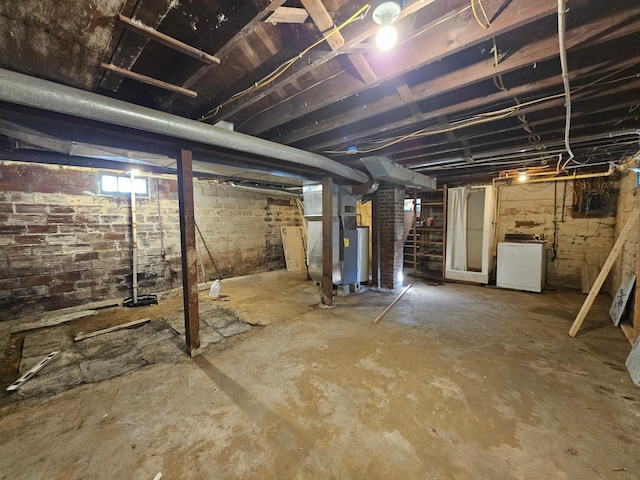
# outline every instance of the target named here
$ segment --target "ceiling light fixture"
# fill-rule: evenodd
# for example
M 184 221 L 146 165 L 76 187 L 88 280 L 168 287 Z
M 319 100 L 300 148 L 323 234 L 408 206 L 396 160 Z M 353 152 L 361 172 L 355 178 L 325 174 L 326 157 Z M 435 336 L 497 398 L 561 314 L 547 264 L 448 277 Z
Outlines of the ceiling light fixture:
M 394 46 L 397 40 L 397 30 L 392 24 L 399 18 L 401 11 L 401 5 L 396 1 L 384 1 L 375 8 L 372 14 L 373 20 L 381 26 L 376 35 L 376 46 L 382 51 L 388 51 Z
M 528 170 L 527 168 L 523 168 L 519 170 L 518 181 L 520 182 L 524 182 L 528 180 Z

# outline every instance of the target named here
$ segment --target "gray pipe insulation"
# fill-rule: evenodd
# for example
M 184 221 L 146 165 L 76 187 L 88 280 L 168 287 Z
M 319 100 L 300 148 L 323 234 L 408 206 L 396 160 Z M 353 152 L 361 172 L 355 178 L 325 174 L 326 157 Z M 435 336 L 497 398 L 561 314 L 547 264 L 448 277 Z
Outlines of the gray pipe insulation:
M 366 183 L 369 179 L 366 174 L 323 156 L 248 135 L 223 129 L 174 115 L 103 96 L 93 93 L 3 69 L 0 69 L 0 100 L 7 102 L 121 126 L 255 155 L 263 156 L 291 163 L 320 169 L 334 176 L 341 177 L 355 183 Z

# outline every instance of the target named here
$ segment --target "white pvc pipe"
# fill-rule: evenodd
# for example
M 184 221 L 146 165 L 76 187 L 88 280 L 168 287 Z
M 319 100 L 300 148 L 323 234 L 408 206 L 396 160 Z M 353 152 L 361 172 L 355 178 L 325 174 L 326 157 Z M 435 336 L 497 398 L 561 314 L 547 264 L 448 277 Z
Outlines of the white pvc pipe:
M 575 157 L 571 149 L 570 142 L 571 110 L 571 106 L 570 89 L 565 38 L 566 38 L 565 18 L 566 12 L 566 0 L 558 0 L 558 27 L 559 49 L 560 56 L 562 77 L 565 93 L 565 103 L 566 113 L 564 137 L 565 147 L 570 159 L 565 162 L 563 169 L 570 160 Z
M 132 278 L 133 300 L 134 307 L 138 302 L 138 268 L 137 255 L 138 251 L 137 234 L 136 198 L 134 183 L 135 183 L 135 174 L 134 170 L 130 170 L 131 194 L 131 212 L 132 234 Z

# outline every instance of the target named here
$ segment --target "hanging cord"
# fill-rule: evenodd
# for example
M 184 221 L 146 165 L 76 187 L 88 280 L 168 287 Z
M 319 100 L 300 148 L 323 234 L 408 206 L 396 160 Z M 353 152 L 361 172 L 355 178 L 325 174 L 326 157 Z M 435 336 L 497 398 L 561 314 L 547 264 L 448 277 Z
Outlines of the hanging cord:
M 479 25 L 484 29 L 488 29 L 490 27 L 491 23 L 485 11 L 481 0 L 471 0 L 471 6 L 473 13 L 474 16 Z M 476 1 L 480 7 L 480 9 L 486 21 L 486 24 L 482 22 L 477 13 L 475 5 Z
M 571 103 L 570 90 L 565 39 L 565 24 L 566 4 L 566 0 L 558 0 L 558 27 L 559 49 L 561 65 L 561 69 L 565 95 L 565 103 L 566 113 L 564 139 L 567 152 L 569 156 L 568 160 L 564 163 L 563 168 L 575 157 L 571 149 L 570 142 L 571 112 Z
M 499 90 L 506 92 L 507 90 L 504 85 L 502 77 L 499 72 L 496 76 L 492 77 L 495 86 Z M 494 64 L 494 68 L 498 68 L 499 62 L 498 48 L 497 46 L 495 36 L 492 39 L 493 44 Z
M 199 118 L 198 121 L 205 121 L 217 115 L 221 108 L 242 97 L 255 90 L 261 89 L 274 81 L 284 73 L 295 63 L 311 50 L 325 41 L 330 37 L 342 30 L 342 29 L 356 20 L 364 19 L 370 8 L 370 4 L 366 4 L 348 19 L 338 27 L 334 27 L 329 33 L 302 51 L 294 57 L 282 64 L 262 79 L 246 89 L 238 92 L 222 103 Z
M 541 137 L 535 133 L 535 127 L 529 123 L 524 113 L 520 112 L 517 116 L 518 120 L 523 124 L 523 129 L 529 134 L 528 141 L 530 144 L 534 144 L 536 146 L 536 150 L 541 151 L 546 149 L 546 147 L 541 141 Z M 517 105 L 521 105 L 518 99 L 515 95 L 513 98 Z

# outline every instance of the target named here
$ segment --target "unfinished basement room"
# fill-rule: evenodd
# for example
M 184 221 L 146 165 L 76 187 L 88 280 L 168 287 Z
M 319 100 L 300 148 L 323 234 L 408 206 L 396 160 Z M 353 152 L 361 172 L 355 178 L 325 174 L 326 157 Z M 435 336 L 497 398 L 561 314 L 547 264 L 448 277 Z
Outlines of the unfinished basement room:
M 529 479 L 632 480 L 640 478 L 640 280 L 640 1 L 628 0 L 7 0 L 0 7 L 0 480 L 400 479 L 457 480 Z

